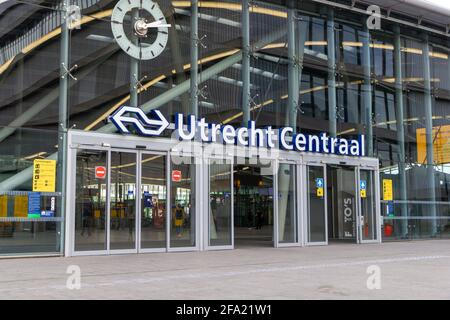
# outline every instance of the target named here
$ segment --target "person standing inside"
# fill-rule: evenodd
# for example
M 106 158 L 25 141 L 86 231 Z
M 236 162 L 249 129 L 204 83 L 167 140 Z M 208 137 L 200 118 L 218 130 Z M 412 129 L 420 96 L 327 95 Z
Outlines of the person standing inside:
M 186 215 L 184 210 L 182 206 L 179 204 L 177 204 L 173 212 L 173 219 L 176 232 L 176 237 L 179 238 L 182 236 L 182 230 L 184 223 Z

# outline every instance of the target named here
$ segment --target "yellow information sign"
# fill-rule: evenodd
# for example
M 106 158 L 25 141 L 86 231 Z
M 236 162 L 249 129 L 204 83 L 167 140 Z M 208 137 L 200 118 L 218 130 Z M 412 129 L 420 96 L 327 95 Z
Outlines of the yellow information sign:
M 316 190 L 318 198 L 319 197 L 323 197 L 324 195 L 324 189 L 322 187 L 318 187 Z
M 433 127 L 432 131 L 433 151 L 434 164 L 441 164 L 450 163 L 450 125 L 445 125 L 443 126 Z M 417 149 L 417 155 L 418 163 L 428 164 L 427 158 L 426 147 L 426 128 L 420 128 L 416 129 Z
M 360 194 L 361 198 L 366 198 L 366 189 L 360 189 Z
M 36 159 L 33 166 L 33 192 L 55 192 L 56 186 L 56 160 Z
M 388 201 L 392 201 L 393 199 L 393 187 L 392 180 L 390 179 L 383 179 L 383 200 Z

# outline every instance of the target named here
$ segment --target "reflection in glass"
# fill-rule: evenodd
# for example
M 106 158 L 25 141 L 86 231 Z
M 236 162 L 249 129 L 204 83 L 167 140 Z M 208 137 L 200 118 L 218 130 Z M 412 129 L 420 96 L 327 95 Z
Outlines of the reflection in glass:
M 194 157 L 182 157 L 173 156 L 171 159 L 171 175 L 170 179 L 171 193 L 171 210 L 170 233 L 170 247 L 190 247 L 195 246 L 195 171 Z
M 221 164 L 211 163 L 209 167 L 209 228 L 210 246 L 223 246 L 232 244 L 232 225 L 231 194 L 231 173 L 232 167 L 228 164 Z
M 166 210 L 167 196 L 166 173 L 166 156 L 147 154 L 142 154 L 141 179 L 141 248 L 166 248 L 166 224 L 167 214 Z
M 136 199 L 136 153 L 131 153 L 119 152 L 111 151 L 111 171 L 110 194 L 110 250 L 125 249 L 135 249 L 135 221 Z
M 107 184 L 107 152 L 96 150 L 77 150 L 76 185 L 75 226 L 75 251 L 84 251 L 107 250 L 106 239 L 106 206 Z
M 325 197 L 324 192 L 325 188 L 324 169 L 320 166 L 308 166 L 308 212 L 307 216 L 308 230 L 308 242 L 327 242 L 326 231 L 326 226 Z M 323 186 L 322 191 L 319 190 L 321 182 Z
M 295 191 L 296 175 L 295 165 L 284 164 L 280 164 L 278 172 L 278 191 L 279 195 L 278 200 L 278 238 L 280 243 L 295 243 L 297 240 L 297 234 L 296 230 L 297 226 L 296 211 L 296 201 L 295 197 L 296 193 Z

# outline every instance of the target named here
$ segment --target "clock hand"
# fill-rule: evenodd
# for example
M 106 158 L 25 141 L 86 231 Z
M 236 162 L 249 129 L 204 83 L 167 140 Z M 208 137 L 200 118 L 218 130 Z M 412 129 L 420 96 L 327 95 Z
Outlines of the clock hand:
M 152 28 L 167 27 L 165 28 L 171 27 L 171 24 L 162 24 L 162 21 L 158 21 L 160 20 L 156 21 L 143 25 L 144 28 Z

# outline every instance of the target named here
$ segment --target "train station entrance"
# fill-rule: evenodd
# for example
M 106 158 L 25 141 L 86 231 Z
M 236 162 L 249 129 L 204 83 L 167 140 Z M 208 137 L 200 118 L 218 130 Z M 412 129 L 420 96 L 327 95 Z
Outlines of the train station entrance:
M 230 249 L 257 246 L 285 247 L 289 246 L 326 245 L 330 243 L 376 243 L 381 241 L 379 197 L 378 160 L 373 158 L 304 153 L 281 150 L 263 157 L 251 157 L 246 149 L 229 152 L 210 154 L 201 143 L 185 146 L 183 142 L 168 138 L 150 138 L 86 132 L 71 129 L 69 137 L 66 221 L 65 234 L 66 255 L 112 254 Z

